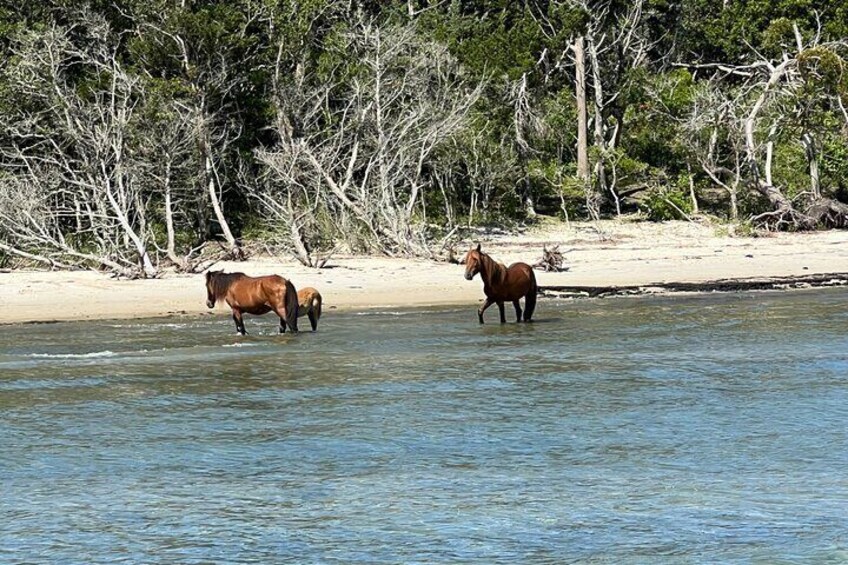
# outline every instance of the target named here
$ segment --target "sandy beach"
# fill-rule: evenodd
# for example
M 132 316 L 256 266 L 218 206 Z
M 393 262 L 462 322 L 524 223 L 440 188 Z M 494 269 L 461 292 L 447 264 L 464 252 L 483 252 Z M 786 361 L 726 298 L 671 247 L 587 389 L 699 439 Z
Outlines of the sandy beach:
M 766 237 L 733 237 L 726 227 L 683 222 L 655 223 L 627 221 L 603 221 L 598 223 L 546 224 L 515 235 L 483 235 L 476 239 L 494 258 L 507 264 L 517 261 L 532 263 L 540 258 L 543 246 L 559 245 L 569 270 L 559 273 L 536 272 L 540 286 L 624 286 L 674 282 L 692 282 L 763 277 L 783 277 L 848 272 L 848 231 L 770 234 Z M 0 273 L 0 323 L 14 323 L 207 314 L 203 275 L 167 274 L 155 280 L 119 280 L 94 272 L 13 271 Z M 467 304 L 473 309 L 483 297 L 481 280 L 465 281 L 461 265 L 422 260 L 353 256 L 333 256 L 327 268 L 319 270 L 304 267 L 291 258 L 255 257 L 242 263 L 222 262 L 212 268 L 257 275 L 277 273 L 290 278 L 297 287 L 314 286 L 322 292 L 326 310 L 406 307 L 446 304 Z M 219 304 L 213 313 L 223 315 L 230 313 L 226 305 Z M 462 251 L 473 243 L 470 239 L 457 249 Z

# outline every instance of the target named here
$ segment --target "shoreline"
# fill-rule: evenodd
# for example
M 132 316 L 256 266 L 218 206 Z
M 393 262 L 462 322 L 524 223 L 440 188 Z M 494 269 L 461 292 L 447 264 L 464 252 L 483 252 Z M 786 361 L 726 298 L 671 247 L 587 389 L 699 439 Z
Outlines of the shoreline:
M 707 225 L 684 222 L 653 223 L 610 220 L 596 223 L 542 224 L 522 233 L 483 235 L 475 239 L 492 257 L 507 264 L 520 260 L 532 264 L 541 257 L 543 246 L 560 245 L 568 270 L 557 274 L 535 270 L 542 304 L 551 297 L 670 294 L 714 291 L 848 285 L 848 231 L 770 234 L 766 237 L 733 237 Z M 212 311 L 206 309 L 204 275 L 166 274 L 161 278 L 145 280 L 120 280 L 90 271 L 0 271 L 0 324 L 42 323 L 81 320 L 125 319 L 229 313 L 227 306 L 220 304 Z M 326 312 L 465 304 L 475 308 L 484 299 L 481 280 L 465 281 L 461 265 L 416 259 L 357 256 L 334 256 L 328 268 L 318 270 L 304 267 L 292 259 L 262 256 L 243 262 L 222 262 L 211 268 L 256 275 L 277 273 L 290 279 L 299 288 L 312 285 L 323 294 Z M 456 247 L 459 258 L 473 244 L 469 239 Z
M 707 289 L 698 290 L 671 288 L 662 288 L 666 285 L 649 285 L 634 287 L 563 287 L 568 290 L 562 290 L 558 287 L 540 287 L 538 296 L 541 303 L 557 301 L 592 300 L 602 299 L 687 298 L 720 294 L 749 293 L 795 293 L 836 289 L 848 289 L 848 278 L 835 284 L 807 284 L 801 281 L 797 287 L 788 282 L 783 286 L 757 288 Z M 192 318 L 216 317 L 229 320 L 231 315 L 229 309 L 218 305 L 214 310 L 196 311 L 171 311 L 166 313 L 138 314 L 123 316 L 98 315 L 79 318 L 57 319 L 36 319 L 17 321 L 0 321 L 0 327 L 63 324 L 83 321 L 96 322 Z M 332 306 L 324 309 L 331 312 L 354 313 L 400 309 L 425 309 L 467 306 L 470 312 L 476 314 L 476 307 L 483 302 L 482 290 L 481 295 L 476 301 L 456 300 L 433 302 L 421 302 L 383 305 L 373 304 Z M 762 282 L 745 279 L 723 279 L 720 283 L 752 283 L 754 287 Z M 670 287 L 697 285 L 701 283 L 668 283 Z M 246 313 L 247 319 L 260 319 L 273 315 L 269 313 L 263 316 L 255 316 Z M 844 277 L 848 277 L 848 273 L 839 273 Z M 300 331 L 310 331 L 308 326 Z M 508 315 L 507 323 L 512 323 Z M 599 290 L 603 290 L 595 294 L 590 294 Z

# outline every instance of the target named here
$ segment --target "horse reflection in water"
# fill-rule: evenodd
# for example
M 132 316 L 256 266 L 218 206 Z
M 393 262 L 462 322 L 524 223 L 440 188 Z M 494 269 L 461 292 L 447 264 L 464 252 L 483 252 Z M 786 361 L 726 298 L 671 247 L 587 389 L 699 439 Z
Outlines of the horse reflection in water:
M 479 323 L 484 324 L 483 315 L 486 309 L 493 304 L 498 304 L 501 324 L 506 322 L 504 307 L 504 303 L 508 301 L 513 303 L 518 323 L 522 320 L 522 310 L 519 302 L 520 298 L 525 298 L 525 307 L 523 313 L 524 322 L 530 322 L 535 309 L 538 288 L 533 270 L 528 264 L 520 262 L 511 265 L 507 267 L 497 262 L 481 250 L 480 243 L 474 248 L 470 249 L 462 262 L 466 265 L 465 276 L 466 280 L 471 280 L 479 272 L 484 284 L 485 301 L 478 311 Z
M 207 305 L 211 310 L 219 300 L 224 300 L 232 310 L 232 316 L 239 334 L 247 335 L 242 314 L 262 315 L 272 311 L 280 317 L 279 331 L 284 334 L 287 326 L 294 332 L 298 331 L 297 319 L 298 313 L 298 301 L 297 292 L 293 284 L 283 277 L 276 275 L 253 277 L 240 273 L 225 273 L 221 271 L 211 271 L 206 273 Z

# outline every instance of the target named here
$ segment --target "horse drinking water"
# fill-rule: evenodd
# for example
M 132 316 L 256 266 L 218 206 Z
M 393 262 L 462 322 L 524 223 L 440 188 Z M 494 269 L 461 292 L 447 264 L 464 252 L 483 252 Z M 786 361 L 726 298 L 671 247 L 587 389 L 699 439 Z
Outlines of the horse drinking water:
M 523 314 L 524 322 L 530 322 L 535 308 L 537 292 L 538 288 L 533 270 L 528 264 L 520 262 L 512 264 L 508 267 L 493 260 L 490 256 L 483 252 L 479 244 L 474 248 L 468 251 L 463 262 L 466 266 L 465 275 L 466 280 L 471 280 L 479 272 L 484 283 L 485 301 L 478 311 L 479 323 L 484 324 L 483 314 L 487 308 L 494 303 L 499 307 L 501 324 L 506 322 L 504 307 L 505 301 L 511 301 L 514 306 L 518 323 L 522 318 L 522 312 L 519 299 L 525 298 L 525 308 Z
M 313 331 L 317 331 L 318 320 L 320 319 L 322 307 L 322 296 L 315 288 L 307 287 L 297 291 L 298 303 L 298 318 L 308 316 Z
M 280 318 L 279 332 L 284 334 L 287 325 L 294 333 L 298 331 L 297 321 L 298 309 L 297 291 L 292 283 L 286 279 L 277 275 L 251 277 L 241 273 L 225 273 L 221 271 L 211 271 L 206 273 L 207 305 L 211 310 L 219 300 L 224 300 L 232 308 L 232 316 L 239 334 L 246 335 L 243 319 L 243 314 L 263 315 L 273 310 Z

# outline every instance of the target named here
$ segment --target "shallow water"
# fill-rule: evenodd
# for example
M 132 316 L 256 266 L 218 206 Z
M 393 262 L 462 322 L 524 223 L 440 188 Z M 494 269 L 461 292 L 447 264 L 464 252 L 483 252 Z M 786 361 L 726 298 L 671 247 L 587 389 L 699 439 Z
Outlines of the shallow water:
M 0 333 L 0 562 L 5 563 L 623 563 L 845 563 L 848 554 L 848 291 L 833 290 L 779 294 L 744 294 L 540 303 L 534 325 L 496 324 L 496 310 L 489 312 L 489 325 L 478 326 L 473 308 L 325 314 L 317 334 L 276 335 L 272 316 L 247 319 L 248 337 L 238 338 L 228 317 L 7 326 Z

